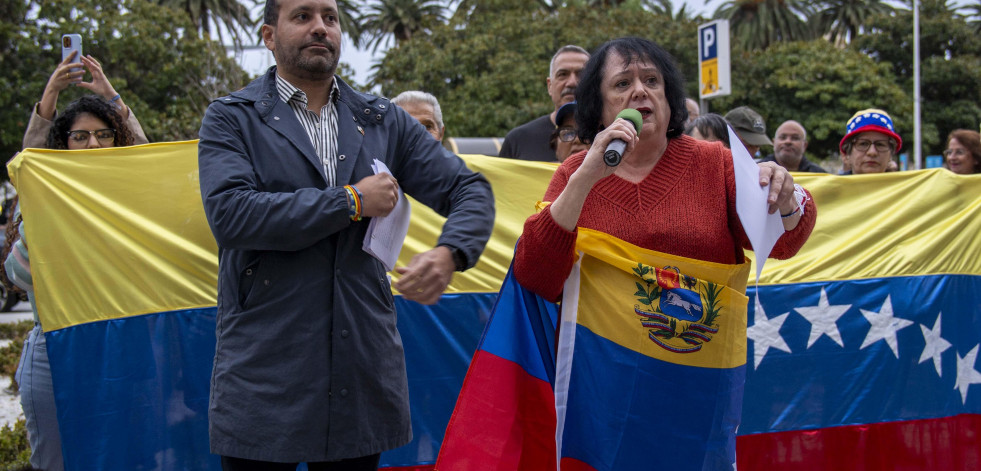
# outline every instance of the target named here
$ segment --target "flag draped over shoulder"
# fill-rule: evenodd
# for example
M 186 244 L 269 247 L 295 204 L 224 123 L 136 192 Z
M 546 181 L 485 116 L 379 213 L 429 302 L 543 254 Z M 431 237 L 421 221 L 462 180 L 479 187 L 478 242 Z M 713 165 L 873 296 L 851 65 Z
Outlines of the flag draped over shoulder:
M 557 439 L 562 469 L 612 471 L 630 469 L 713 470 L 731 468 L 735 460 L 735 434 L 739 421 L 746 360 L 746 283 L 750 264 L 728 265 L 695 260 L 643 249 L 602 233 L 580 228 L 576 248 L 581 255 L 566 284 L 563 294 L 556 381 Z

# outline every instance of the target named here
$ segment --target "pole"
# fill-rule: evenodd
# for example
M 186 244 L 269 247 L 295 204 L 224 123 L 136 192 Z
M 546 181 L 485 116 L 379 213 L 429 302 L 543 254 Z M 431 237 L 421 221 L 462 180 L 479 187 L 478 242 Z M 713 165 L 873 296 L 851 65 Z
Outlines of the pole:
M 923 169 L 921 141 L 921 107 L 920 84 L 920 57 L 919 48 L 920 44 L 919 33 L 919 0 L 913 0 L 914 56 L 914 65 L 913 69 L 914 75 L 914 139 L 913 148 L 915 163 L 915 169 Z

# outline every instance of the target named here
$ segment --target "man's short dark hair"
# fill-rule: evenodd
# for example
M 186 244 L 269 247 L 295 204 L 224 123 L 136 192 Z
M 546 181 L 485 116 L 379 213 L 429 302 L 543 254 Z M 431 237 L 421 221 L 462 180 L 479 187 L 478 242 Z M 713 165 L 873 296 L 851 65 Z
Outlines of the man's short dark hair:
M 263 18 L 264 24 L 275 26 L 278 20 L 279 7 L 278 0 L 267 0 L 265 5 Z
M 640 60 L 650 62 L 660 71 L 664 85 L 664 93 L 671 112 L 666 135 L 671 138 L 681 135 L 684 130 L 688 114 L 685 104 L 684 78 L 671 55 L 655 43 L 646 39 L 634 37 L 625 37 L 609 41 L 601 46 L 593 53 L 583 69 L 576 93 L 577 108 L 576 119 L 580 140 L 588 145 L 602 128 L 603 99 L 601 86 L 604 67 L 611 52 L 616 52 L 630 64 Z

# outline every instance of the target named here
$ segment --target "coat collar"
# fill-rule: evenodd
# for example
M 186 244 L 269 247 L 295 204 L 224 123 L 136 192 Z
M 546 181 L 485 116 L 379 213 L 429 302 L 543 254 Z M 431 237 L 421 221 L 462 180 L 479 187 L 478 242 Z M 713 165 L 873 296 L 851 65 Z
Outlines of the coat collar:
M 338 137 L 336 182 L 338 186 L 350 183 L 365 138 L 378 138 L 383 129 L 386 115 L 392 106 L 386 98 L 357 92 L 335 74 L 339 92 L 337 104 L 338 120 Z M 252 103 L 264 123 L 290 141 L 322 175 L 324 171 L 312 143 L 302 128 L 291 108 L 279 98 L 276 86 L 275 66 L 271 66 L 266 73 L 242 89 L 232 93 L 231 96 Z M 379 156 L 364 156 L 370 159 Z

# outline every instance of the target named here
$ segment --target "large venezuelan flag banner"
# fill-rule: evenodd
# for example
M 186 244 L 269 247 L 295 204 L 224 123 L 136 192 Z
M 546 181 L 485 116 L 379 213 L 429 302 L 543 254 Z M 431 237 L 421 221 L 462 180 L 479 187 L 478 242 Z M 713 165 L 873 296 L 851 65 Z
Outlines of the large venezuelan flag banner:
M 976 359 L 981 341 L 981 226 L 981 178 L 935 170 L 868 176 L 796 175 L 820 206 L 818 224 L 806 247 L 792 261 L 769 261 L 757 290 L 750 279 L 749 300 L 759 291 L 760 307 L 749 302 L 745 364 L 746 385 L 736 453 L 739 470 L 797 469 L 981 469 L 981 373 Z M 217 459 L 207 453 L 207 401 L 213 353 L 217 251 L 201 209 L 196 170 L 196 143 L 186 142 L 94 151 L 24 151 L 9 165 L 20 192 L 40 314 L 48 341 L 67 469 L 218 469 Z M 407 362 L 415 440 L 382 456 L 383 468 L 431 470 L 442 447 L 439 470 L 542 470 L 555 465 L 557 310 L 509 281 L 501 287 L 521 225 L 543 193 L 554 165 L 465 155 L 469 166 L 490 178 L 498 204 L 495 234 L 477 268 L 456 276 L 450 290 L 435 307 L 423 307 L 396 297 Z M 569 396 L 566 404 L 586 403 L 601 427 L 583 438 L 563 433 L 563 456 L 585 462 L 607 445 L 637 437 L 608 437 L 612 413 L 665 414 L 675 426 L 645 432 L 643 450 L 659 459 L 685 460 L 666 444 L 681 440 L 690 413 L 699 413 L 706 388 L 652 401 L 648 411 L 640 398 L 661 393 L 647 385 L 631 392 L 619 382 L 594 399 Z M 417 204 L 402 261 L 432 246 L 443 221 Z M 660 319 L 635 312 L 622 313 L 630 329 L 645 328 L 644 348 L 668 333 Z M 472 355 L 474 361 L 450 428 L 443 437 Z M 617 368 L 584 382 L 603 386 Z M 452 451 L 467 462 L 443 463 Z M 585 334 L 576 337 L 576 350 L 589 344 Z M 516 296 L 497 298 L 498 289 L 514 291 Z M 614 352 L 639 351 L 608 344 Z M 569 383 L 577 378 L 573 361 Z M 492 438 L 479 432 L 505 432 Z M 469 403 L 472 415 L 460 414 Z
M 8 165 L 12 179 L 20 191 L 39 314 L 46 333 L 66 464 L 70 470 L 195 470 L 220 469 L 219 461 L 208 452 L 207 409 L 214 348 L 218 249 L 205 219 L 199 192 L 196 141 L 83 151 L 25 150 Z M 436 306 L 424 306 L 395 297 L 408 368 L 414 436 L 412 443 L 382 455 L 382 466 L 391 469 L 431 469 L 468 366 L 508 266 L 524 219 L 534 212 L 534 195 L 542 195 L 555 165 L 467 155 L 468 164 L 492 180 L 496 198 L 497 220 L 491 241 L 476 268 L 455 276 L 451 287 Z M 413 204 L 413 224 L 399 263 L 403 265 L 414 255 L 434 246 L 444 219 L 420 204 Z

